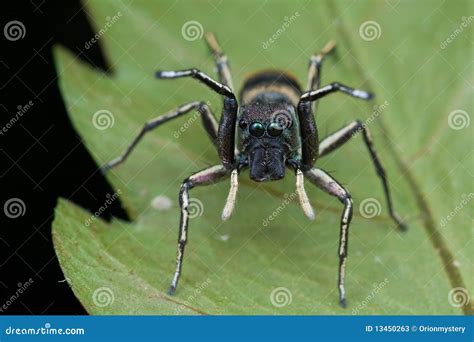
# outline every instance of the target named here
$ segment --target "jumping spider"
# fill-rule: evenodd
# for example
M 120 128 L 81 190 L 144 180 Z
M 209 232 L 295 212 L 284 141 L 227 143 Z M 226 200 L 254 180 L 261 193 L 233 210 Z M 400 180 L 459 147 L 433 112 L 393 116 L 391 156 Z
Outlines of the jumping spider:
M 123 162 L 145 134 L 160 125 L 194 110 L 199 111 L 205 130 L 218 151 L 221 163 L 193 174 L 183 181 L 179 194 L 179 202 L 181 210 L 176 268 L 168 293 L 172 295 L 176 290 L 181 272 L 188 231 L 189 190 L 197 186 L 212 184 L 230 177 L 230 189 L 222 215 L 223 220 L 229 219 L 233 211 L 238 187 L 238 173 L 248 167 L 251 180 L 258 182 L 279 180 L 284 177 L 286 167 L 294 170 L 296 175 L 296 189 L 302 209 L 308 218 L 313 219 L 314 214 L 302 182 L 304 177 L 327 193 L 338 198 L 344 206 L 340 226 L 338 291 L 341 306 L 346 306 L 344 282 L 348 243 L 348 234 L 353 204 L 349 192 L 325 171 L 315 166 L 316 160 L 327 155 L 350 140 L 357 132 L 361 132 L 376 171 L 382 183 L 390 216 L 402 231 L 406 226 L 394 210 L 384 169 L 376 152 L 368 128 L 359 120 L 354 121 L 320 141 L 312 106 L 314 102 L 334 92 L 340 92 L 366 101 L 372 98 L 371 93 L 346 86 L 336 82 L 320 87 L 321 64 L 325 56 L 336 47 L 331 41 L 318 53 L 310 58 L 306 91 L 302 90 L 297 80 L 289 74 L 277 70 L 256 72 L 244 82 L 240 96 L 240 108 L 235 95 L 227 57 L 221 50 L 213 34 L 206 34 L 206 40 L 217 66 L 218 82 L 196 68 L 177 71 L 157 71 L 156 77 L 162 79 L 192 77 L 224 97 L 222 114 L 219 123 L 206 102 L 197 101 L 185 104 L 146 123 L 140 132 L 122 155 L 105 165 L 103 169 L 109 169 Z

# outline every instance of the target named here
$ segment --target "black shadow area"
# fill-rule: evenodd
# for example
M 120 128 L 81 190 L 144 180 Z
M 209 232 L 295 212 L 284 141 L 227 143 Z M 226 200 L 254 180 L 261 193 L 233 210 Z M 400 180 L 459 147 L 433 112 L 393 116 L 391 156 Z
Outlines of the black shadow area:
M 97 43 L 85 50 L 85 45 L 96 33 L 80 1 L 66 0 L 15 0 L 0 2 L 0 197 L 0 314 L 82 314 L 86 313 L 66 282 L 53 248 L 51 228 L 55 207 L 60 196 L 68 199 L 92 212 L 104 205 L 108 195 L 115 192 L 98 168 L 70 121 L 58 84 L 58 73 L 52 53 L 53 44 L 62 44 L 84 62 L 110 76 L 112 72 L 101 48 Z M 111 204 L 101 217 L 109 221 L 113 217 L 130 220 L 118 199 Z

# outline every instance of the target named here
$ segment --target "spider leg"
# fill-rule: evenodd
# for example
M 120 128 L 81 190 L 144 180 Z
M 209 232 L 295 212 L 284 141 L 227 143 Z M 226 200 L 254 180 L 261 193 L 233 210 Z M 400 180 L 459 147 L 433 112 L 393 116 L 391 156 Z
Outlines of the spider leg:
M 126 160 L 126 159 L 146 133 L 171 120 L 190 112 L 191 110 L 196 109 L 201 115 L 203 125 L 213 143 L 217 146 L 217 136 L 218 126 L 216 118 L 207 104 L 203 102 L 196 101 L 185 104 L 179 107 L 175 110 L 171 111 L 145 123 L 143 127 L 126 149 L 123 154 L 103 166 L 102 169 L 107 170 L 120 164 Z
M 181 214 L 178 241 L 178 247 L 176 263 L 176 268 L 172 282 L 167 294 L 173 295 L 175 293 L 181 273 L 185 246 L 187 242 L 189 214 L 189 190 L 196 186 L 207 185 L 223 180 L 223 178 L 229 176 L 229 171 L 223 165 L 216 165 L 203 170 L 196 173 L 187 178 L 182 184 L 179 194 L 179 202 L 181 210 Z
M 320 87 L 321 73 L 321 68 L 322 62 L 326 56 L 330 53 L 334 51 L 336 44 L 332 41 L 328 41 L 324 47 L 318 54 L 314 54 L 310 59 L 308 70 L 308 75 L 307 88 L 306 86 L 307 91 L 312 91 L 315 87 L 316 89 Z
M 318 132 L 313 113 L 312 106 L 311 102 L 307 101 L 300 101 L 298 105 L 297 110 L 298 120 L 300 125 L 301 147 L 301 163 L 300 168 L 303 172 L 311 169 L 315 163 L 318 156 Z
M 313 106 L 312 102 L 301 98 L 297 107 L 298 118 L 300 124 L 301 146 L 301 170 L 306 171 L 312 168 L 318 156 L 318 133 L 313 112 Z M 309 63 L 308 72 L 307 91 L 311 92 L 315 86 L 318 88 L 320 87 L 321 71 L 322 62 L 325 56 L 334 50 L 335 46 L 334 42 L 330 41 L 325 46 L 320 53 L 312 56 Z
M 197 69 L 193 68 L 179 71 L 156 71 L 156 77 L 160 78 L 171 79 L 185 77 L 191 77 L 201 82 L 219 94 L 224 95 L 224 100 L 223 111 L 220 119 L 217 138 L 218 142 L 219 157 L 226 169 L 233 169 L 235 165 L 235 130 L 238 106 L 236 98 L 230 87 L 212 79 L 211 77 Z
M 344 209 L 341 217 L 340 228 L 340 236 L 338 253 L 339 257 L 339 268 L 338 285 L 340 305 L 346 308 L 345 281 L 345 272 L 348 249 L 349 228 L 352 217 L 352 207 L 353 205 L 351 197 L 348 191 L 333 178 L 322 169 L 313 168 L 305 173 L 305 176 L 314 184 L 327 193 L 338 198 L 344 204 Z
M 331 93 L 336 92 L 341 92 L 356 98 L 358 98 L 366 100 L 370 100 L 373 96 L 370 92 L 362 91 L 364 90 L 355 89 L 339 83 L 335 82 L 315 90 L 309 91 L 301 95 L 300 99 L 300 103 L 303 102 L 311 102 L 316 101 L 321 98 Z
M 207 33 L 205 37 L 210 51 L 214 57 L 219 77 L 219 81 L 223 84 L 228 86 L 231 89 L 233 89 L 232 75 L 231 74 L 228 59 L 226 55 L 222 51 L 220 47 L 214 34 L 212 33 Z
M 390 215 L 393 220 L 397 225 L 400 230 L 406 230 L 406 225 L 394 209 L 389 186 L 385 170 L 375 149 L 374 143 L 369 130 L 363 122 L 356 120 L 337 131 L 331 134 L 320 142 L 319 147 L 319 156 L 322 157 L 330 153 L 346 143 L 359 132 L 362 132 L 363 136 L 364 142 L 368 150 L 373 164 L 378 176 L 381 180 L 384 191 L 386 201 Z
M 201 82 L 216 92 L 227 97 L 235 98 L 235 96 L 230 88 L 226 85 L 216 81 L 206 74 L 195 68 L 190 69 L 181 70 L 173 71 L 157 71 L 155 74 L 157 78 L 164 79 L 170 79 L 186 77 L 191 77 Z
M 369 100 L 374 96 L 371 93 L 356 89 L 351 88 L 336 82 L 315 90 L 311 90 L 301 95 L 297 108 L 298 117 L 300 125 L 301 145 L 301 169 L 304 171 L 311 169 L 314 165 L 319 153 L 318 142 L 318 133 L 314 116 L 312 112 L 312 102 L 316 101 L 321 98 L 333 92 L 339 91 L 354 97 Z

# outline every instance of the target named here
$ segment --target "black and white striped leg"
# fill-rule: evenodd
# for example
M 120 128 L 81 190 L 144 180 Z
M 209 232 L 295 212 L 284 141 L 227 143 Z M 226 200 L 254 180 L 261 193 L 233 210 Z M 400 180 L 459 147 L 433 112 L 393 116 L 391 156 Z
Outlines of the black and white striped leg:
M 321 73 L 321 69 L 322 61 L 324 60 L 325 56 L 332 52 L 335 48 L 335 42 L 329 41 L 324 47 L 318 54 L 314 54 L 310 59 L 308 70 L 308 78 L 306 90 L 310 91 L 316 88 L 316 89 L 320 87 Z
M 212 142 L 217 146 L 217 142 L 218 124 L 216 118 L 207 104 L 203 102 L 196 101 L 182 105 L 175 110 L 171 111 L 145 123 L 143 127 L 126 149 L 123 154 L 103 166 L 101 169 L 105 171 L 122 163 L 123 163 L 146 133 L 171 120 L 190 112 L 191 110 L 196 109 L 201 115 L 203 125 Z
M 214 34 L 212 33 L 206 33 L 206 41 L 211 52 L 215 60 L 218 74 L 219 76 L 219 80 L 222 84 L 226 85 L 232 89 L 233 89 L 232 75 L 231 74 L 228 59 L 226 55 L 222 51 L 220 47 Z
M 378 176 L 381 180 L 390 216 L 397 225 L 400 230 L 406 230 L 407 227 L 395 210 L 393 204 L 385 170 L 375 149 L 374 143 L 369 130 L 364 123 L 359 120 L 356 120 L 339 130 L 331 134 L 320 142 L 319 147 L 319 157 L 323 157 L 346 143 L 349 140 L 359 132 L 362 132 L 365 145 L 366 145 Z
M 374 96 L 370 93 L 362 90 L 352 88 L 342 84 L 335 82 L 315 90 L 309 91 L 303 94 L 300 98 L 300 102 L 304 102 L 309 101 L 309 102 L 316 101 L 321 98 L 331 93 L 336 92 L 341 92 L 356 98 L 367 100 L 369 100 Z
M 322 169 L 313 168 L 305 173 L 305 176 L 314 184 L 327 193 L 338 198 L 344 204 L 344 209 L 341 217 L 340 228 L 340 237 L 338 253 L 339 257 L 339 270 L 338 283 L 339 299 L 341 307 L 346 307 L 345 280 L 345 275 L 346 263 L 348 252 L 349 227 L 352 219 L 353 205 L 350 194 L 333 178 Z
M 156 77 L 164 79 L 171 79 L 185 77 L 191 77 L 201 82 L 219 94 L 224 96 L 222 115 L 219 122 L 218 135 L 218 148 L 219 156 L 223 165 L 230 170 L 234 168 L 235 164 L 235 131 L 238 107 L 238 104 L 235 95 L 228 86 L 214 80 L 209 76 L 197 69 L 193 68 L 179 71 L 156 71 Z
M 317 128 L 312 110 L 312 102 L 317 100 L 333 92 L 339 91 L 354 97 L 368 100 L 372 98 L 372 94 L 361 90 L 351 88 L 338 83 L 333 83 L 318 89 L 306 92 L 301 95 L 297 108 L 297 111 L 300 124 L 300 133 L 302 138 L 301 147 L 301 157 L 302 155 L 301 166 L 302 170 L 307 171 L 313 167 L 318 156 L 318 140 Z
M 189 69 L 174 71 L 157 71 L 155 74 L 157 78 L 164 79 L 170 79 L 186 77 L 191 77 L 201 82 L 216 92 L 232 99 L 236 99 L 230 87 L 226 85 L 216 81 L 206 74 L 197 69 L 193 68 Z
M 178 247 L 176 263 L 176 268 L 172 282 L 167 294 L 173 295 L 176 291 L 181 273 L 185 246 L 187 242 L 189 214 L 189 206 L 190 202 L 189 197 L 189 190 L 196 186 L 207 185 L 218 182 L 229 176 L 230 171 L 222 165 L 216 165 L 198 172 L 187 178 L 182 184 L 179 194 L 179 202 L 181 210 L 181 214 L 178 241 Z

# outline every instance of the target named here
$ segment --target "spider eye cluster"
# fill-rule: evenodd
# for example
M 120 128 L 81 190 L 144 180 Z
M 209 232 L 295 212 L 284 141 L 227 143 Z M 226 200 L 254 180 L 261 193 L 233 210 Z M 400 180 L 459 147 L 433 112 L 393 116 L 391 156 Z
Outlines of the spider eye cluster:
M 279 122 L 272 122 L 265 127 L 262 123 L 258 122 L 254 122 L 249 125 L 246 120 L 240 120 L 239 125 L 240 129 L 245 129 L 248 127 L 250 134 L 255 137 L 262 137 L 266 132 L 269 136 L 274 137 L 281 135 L 285 128 L 292 127 L 287 125 L 283 125 Z

